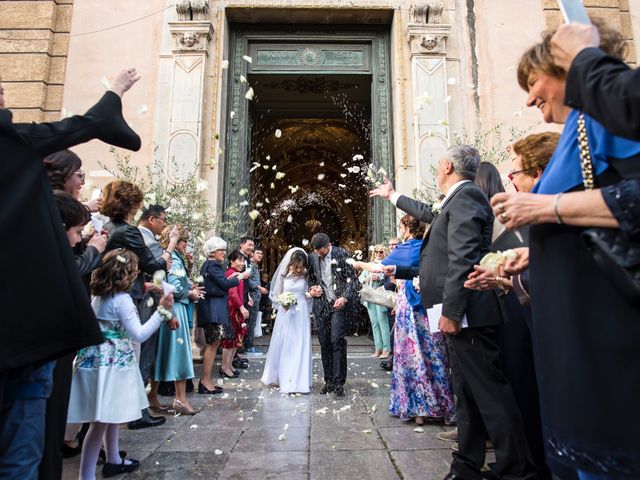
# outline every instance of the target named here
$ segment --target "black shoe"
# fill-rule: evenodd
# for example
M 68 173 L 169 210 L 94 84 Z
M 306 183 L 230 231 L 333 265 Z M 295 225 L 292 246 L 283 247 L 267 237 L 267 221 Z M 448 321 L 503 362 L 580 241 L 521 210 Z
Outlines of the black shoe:
M 391 357 L 390 359 L 384 360 L 380 363 L 380 366 L 383 370 L 388 371 L 392 371 L 393 369 L 393 361 Z
M 334 386 L 334 393 L 336 397 L 344 397 L 345 395 L 344 387 L 340 386 L 336 386 L 335 388 Z
M 142 418 L 135 421 L 129 422 L 128 428 L 134 430 L 138 429 L 149 428 L 159 426 L 166 422 L 166 417 L 156 417 L 149 415 L 147 412 Z
M 121 464 L 105 463 L 102 470 L 102 477 L 107 478 L 125 473 L 131 472 L 137 470 L 140 466 L 140 462 L 133 459 L 129 459 L 130 464 L 125 464 L 125 460 L 123 459 Z
M 229 375 L 225 373 L 222 369 L 219 369 L 219 371 L 220 375 L 224 378 L 229 378 L 231 379 L 236 378 L 240 375 L 239 374 L 237 371 L 234 375 Z
M 462 477 L 458 475 L 451 473 L 450 473 L 446 475 L 443 480 L 467 480 Z
M 62 457 L 65 458 L 71 458 L 80 454 L 82 450 L 82 445 L 79 441 L 77 447 L 71 447 L 67 444 L 63 442 L 62 449 Z
M 106 454 L 105 450 L 101 448 L 99 452 L 99 459 L 103 461 L 104 463 L 106 460 Z M 119 451 L 120 458 L 123 459 L 125 458 L 127 454 L 126 451 L 121 451 L 123 450 Z
M 234 368 L 241 369 L 248 369 L 248 362 L 242 362 L 241 360 L 237 359 L 236 359 L 232 361 L 232 365 Z
M 175 396 L 175 386 L 174 382 L 167 382 L 163 381 L 159 384 L 157 393 L 162 396 L 171 396 L 171 397 Z
M 185 389 L 186 393 L 190 393 L 194 392 L 195 389 L 194 384 L 192 379 L 188 379 L 186 380 Z
M 201 394 L 222 394 L 223 392 L 223 388 L 218 386 L 215 386 L 213 390 L 210 390 L 206 387 L 200 382 L 199 381 L 198 389 L 198 393 Z
M 327 383 L 327 384 L 324 385 L 320 392 L 320 394 L 325 395 L 334 391 L 334 389 L 333 385 Z

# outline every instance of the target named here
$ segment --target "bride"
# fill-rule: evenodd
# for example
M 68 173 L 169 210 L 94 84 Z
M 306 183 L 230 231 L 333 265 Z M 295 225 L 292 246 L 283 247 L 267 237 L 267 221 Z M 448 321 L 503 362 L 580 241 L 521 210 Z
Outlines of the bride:
M 267 385 L 278 384 L 282 393 L 309 393 L 312 382 L 312 358 L 310 312 L 311 299 L 307 296 L 307 256 L 302 248 L 293 248 L 286 253 L 274 275 L 271 283 L 270 298 L 274 305 L 277 305 L 277 314 L 263 374 L 261 381 Z M 290 306 L 280 305 L 277 298 L 284 292 L 289 292 L 295 296 L 297 303 Z

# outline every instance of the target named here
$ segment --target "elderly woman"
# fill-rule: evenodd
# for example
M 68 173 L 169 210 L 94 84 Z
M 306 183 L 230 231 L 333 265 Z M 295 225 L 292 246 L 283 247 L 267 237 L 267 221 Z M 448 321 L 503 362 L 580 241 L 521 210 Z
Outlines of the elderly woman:
M 598 122 L 564 105 L 566 71 L 554 64 L 550 51 L 551 32 L 541 42 L 525 52 L 518 66 L 518 82 L 529 95 L 527 104 L 540 109 L 546 122 L 566 124 L 557 148 L 533 192 L 541 195 L 497 194 L 492 201 L 498 218 L 509 228 L 514 226 L 509 220 L 518 218 L 517 224 L 534 224 L 530 229 L 530 271 L 534 329 L 534 352 L 539 381 L 542 417 L 547 450 L 551 457 L 576 470 L 581 478 L 638 478 L 640 474 L 640 454 L 634 429 L 618 427 L 620 420 L 629 425 L 640 425 L 638 376 L 640 357 L 637 340 L 640 336 L 640 310 L 625 300 L 597 264 L 581 238 L 584 229 L 568 225 L 616 226 L 600 195 L 589 192 L 597 200 L 584 215 L 575 215 L 562 200 L 565 193 L 583 190 L 583 178 L 590 174 L 582 171 L 577 129 L 586 129 L 595 184 L 601 188 L 618 182 L 637 168 L 640 144 L 611 135 Z M 601 50 L 621 59 L 625 44 L 622 34 L 600 25 Z
M 203 369 L 198 388 L 198 394 L 215 394 L 222 393 L 222 388 L 213 385 L 211 375 L 218 347 L 222 339 L 233 338 L 234 333 L 231 327 L 228 303 L 228 293 L 231 288 L 238 286 L 240 281 L 246 279 L 251 275 L 249 271 L 235 273 L 227 278 L 223 264 L 226 256 L 227 244 L 222 238 L 213 236 L 204 243 L 203 250 L 208 259 L 202 266 L 200 273 L 204 280 L 204 288 L 205 298 L 198 303 L 197 316 L 198 326 L 203 328 L 206 345 L 203 356 Z
M 390 329 L 387 312 L 387 307 L 368 302 L 363 302 L 366 308 L 370 319 L 374 339 L 375 351 L 370 357 L 383 359 L 387 359 L 391 350 L 390 343 Z M 384 280 L 383 275 L 378 273 L 372 273 L 364 269 L 358 278 L 363 285 L 369 283 L 373 288 L 377 288 L 384 284 Z M 388 255 L 388 251 L 383 244 L 374 245 L 369 262 L 379 263 Z

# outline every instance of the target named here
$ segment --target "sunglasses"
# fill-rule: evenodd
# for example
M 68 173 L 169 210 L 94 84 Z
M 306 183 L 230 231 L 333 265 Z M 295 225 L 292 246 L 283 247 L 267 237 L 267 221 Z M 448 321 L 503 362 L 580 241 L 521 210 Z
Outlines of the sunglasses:
M 81 182 L 85 182 L 86 174 L 83 172 L 78 171 L 73 173 L 78 176 L 81 181 Z
M 382 254 L 386 253 L 382 250 L 375 250 L 374 253 L 378 254 L 378 253 Z

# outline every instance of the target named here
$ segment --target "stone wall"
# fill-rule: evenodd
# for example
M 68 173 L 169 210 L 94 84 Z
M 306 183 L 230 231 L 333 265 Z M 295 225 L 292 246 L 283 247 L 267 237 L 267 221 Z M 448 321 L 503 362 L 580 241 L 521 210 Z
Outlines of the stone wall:
M 628 44 L 627 55 L 626 61 L 633 66 L 637 66 L 637 55 L 632 24 L 632 18 L 630 10 L 630 0 L 585 0 L 584 3 L 590 15 L 600 17 L 612 26 L 622 31 Z M 558 6 L 557 0 L 542 0 L 543 8 L 547 25 L 550 28 L 555 28 L 564 21 Z
M 0 75 L 6 91 L 7 107 L 13 110 L 15 121 L 38 121 L 59 119 L 62 106 L 62 98 L 73 4 L 73 0 L 0 1 Z

